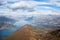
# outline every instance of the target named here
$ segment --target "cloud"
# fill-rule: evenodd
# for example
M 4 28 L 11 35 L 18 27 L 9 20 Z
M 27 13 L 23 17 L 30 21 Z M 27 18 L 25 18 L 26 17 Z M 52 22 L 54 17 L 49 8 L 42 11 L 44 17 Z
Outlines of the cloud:
M 16 26 L 20 27 L 24 25 L 29 23 L 30 22 L 23 20 L 21 20 L 17 22 L 13 25 L 18 25 Z
M 0 0 L 0 6 L 6 4 L 8 2 L 5 0 Z
M 29 16 L 39 15 L 42 14 L 46 15 L 50 14 L 54 15 L 52 14 L 56 15 L 54 14 L 59 15 L 59 13 L 60 12 L 56 11 L 56 9 L 55 5 L 50 3 L 44 2 L 31 1 L 21 1 L 14 3 L 5 7 L 7 7 L 7 10 L 1 12 L 0 10 L 0 15 L 5 15 L 6 16 L 7 14 L 8 17 L 17 18 L 22 15 L 24 15 L 28 17 Z M 16 11 L 11 11 L 14 10 Z M 13 1 L 15 0 L 11 0 Z M 54 7 L 55 7 L 55 8 L 54 9 Z M 4 10 L 4 9 L 3 8 L 3 10 Z
M 38 5 L 49 4 L 45 2 L 41 2 L 31 1 L 22 1 L 18 2 L 7 7 L 10 9 L 17 11 L 18 10 L 29 11 L 35 11 L 36 10 Z M 40 6 L 39 5 L 39 7 L 40 7 Z
M 38 8 L 42 9 L 46 9 L 57 10 L 59 9 L 59 5 L 58 7 L 59 3 L 58 5 L 55 3 L 57 1 L 53 1 L 51 0 L 50 2 L 46 2 L 42 1 L 44 2 L 31 1 L 23 1 L 17 2 L 9 6 L 8 7 L 8 8 L 13 10 L 14 11 L 20 10 L 27 11 L 32 11 L 30 12 L 37 10 L 37 5 L 38 7 Z M 40 5 L 41 6 L 39 6 L 39 5 Z M 41 8 L 41 7 L 42 7 L 43 8 Z
M 59 26 L 60 24 L 60 15 L 40 15 L 35 18 L 33 19 L 35 20 L 30 21 L 30 24 L 37 26 L 39 25 L 40 26 Z
M 50 3 L 55 4 L 60 7 L 60 3 L 59 0 L 51 0 Z
M 59 10 L 58 10 L 59 8 L 58 7 L 60 7 L 58 6 L 59 4 L 58 5 L 57 4 L 55 4 L 55 1 L 53 1 L 51 0 L 51 2 L 45 2 L 43 1 L 44 2 L 32 1 L 32 0 L 31 1 L 25 0 L 22 1 L 22 0 L 19 0 L 17 1 L 17 0 L 9 0 L 9 1 L 8 0 L 6 5 L 2 7 L 7 7 L 4 9 L 4 8 L 2 8 L 2 11 L 0 11 L 0 17 L 2 15 L 2 16 L 6 16 L 7 17 L 18 20 L 15 24 L 23 24 L 23 23 L 26 24 L 29 23 L 31 20 L 35 20 L 33 18 L 36 18 L 37 16 L 39 16 L 39 15 L 50 15 L 51 14 L 51 15 L 60 15 L 60 13 Z M 29 20 L 31 18 L 31 20 Z M 5 10 L 5 9 L 7 9 Z M 32 17 L 34 17 L 32 18 Z M 54 3 L 53 3 L 54 2 Z M 10 3 L 11 3 L 11 4 Z M 0 8 L 1 8 L 1 7 Z M 1 10 L 1 9 L 0 10 Z
M 37 4 L 36 3 L 35 1 L 27 2 L 29 1 L 20 1 L 22 2 L 18 2 L 7 7 L 14 10 L 19 10 L 17 9 L 23 10 L 25 10 L 32 11 L 30 10 L 34 11 L 35 9 L 34 8 L 36 7 L 33 7 Z

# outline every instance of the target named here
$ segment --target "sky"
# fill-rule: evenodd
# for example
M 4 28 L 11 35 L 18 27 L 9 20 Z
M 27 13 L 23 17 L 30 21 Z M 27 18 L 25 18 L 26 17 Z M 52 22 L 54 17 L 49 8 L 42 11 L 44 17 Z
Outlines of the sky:
M 14 24 L 18 24 L 21 23 L 21 24 L 25 23 L 24 24 L 30 23 L 28 22 L 34 19 L 32 18 L 35 17 L 39 15 L 60 15 L 60 0 L 0 0 L 0 16 L 5 16 L 13 19 L 20 20 Z M 18 22 L 19 22 L 19 23 L 18 23 Z
M 17 20 L 16 22 L 14 21 L 14 24 L 13 25 L 16 25 L 16 27 L 13 27 L 7 30 L 4 30 L 2 32 L 0 32 L 0 34 L 3 34 L 1 35 L 2 36 L 4 37 L 10 34 L 10 33 L 12 33 L 12 31 L 15 31 L 17 28 L 20 28 L 22 26 L 26 24 L 33 24 L 34 25 L 33 23 L 35 23 L 36 22 L 36 19 L 39 22 L 39 20 L 40 20 L 40 23 L 43 20 L 44 22 L 48 22 L 46 20 L 47 19 L 50 20 L 53 19 L 53 18 L 56 19 L 58 17 L 59 18 L 59 20 L 57 20 L 57 22 L 55 22 L 54 19 L 53 22 L 52 21 L 50 23 L 54 23 L 54 24 L 57 24 L 58 23 L 60 24 L 60 0 L 0 0 L 0 16 L 3 16 L 3 19 L 2 20 L 4 20 L 4 17 L 7 17 L 8 19 L 5 19 L 5 20 L 10 20 L 10 19 Z M 59 15 L 59 16 L 56 17 L 56 16 L 53 16 L 51 17 L 51 16 L 48 17 L 48 16 L 44 16 L 44 15 Z M 40 16 L 41 20 L 39 19 Z M 36 24 L 39 24 L 40 25 L 39 23 L 36 23 Z M 0 20 L 1 20 L 1 17 L 0 17 Z M 48 18 L 51 18 L 51 19 L 48 19 Z M 6 33 L 4 34 L 4 33 Z M 42 18 L 43 17 L 43 18 Z M 46 18 L 46 19 L 45 18 Z M 45 21 L 44 20 L 45 20 Z M 46 24 L 46 23 L 45 24 Z M 7 34 L 8 33 L 8 34 Z

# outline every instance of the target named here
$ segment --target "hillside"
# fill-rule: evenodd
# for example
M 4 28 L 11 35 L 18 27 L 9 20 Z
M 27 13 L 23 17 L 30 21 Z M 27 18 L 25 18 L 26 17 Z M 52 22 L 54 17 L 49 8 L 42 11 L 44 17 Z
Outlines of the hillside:
M 60 40 L 60 29 L 53 29 L 42 27 L 36 27 L 35 25 L 35 27 L 27 24 L 25 25 L 19 29 L 17 31 L 7 38 L 4 40 Z

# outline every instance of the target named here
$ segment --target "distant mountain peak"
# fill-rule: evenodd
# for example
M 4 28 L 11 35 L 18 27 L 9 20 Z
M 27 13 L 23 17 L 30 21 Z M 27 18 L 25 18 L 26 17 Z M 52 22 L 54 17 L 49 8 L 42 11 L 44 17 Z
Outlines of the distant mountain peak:
M 31 25 L 27 24 L 22 27 L 31 27 Z
M 28 30 L 26 29 L 32 30 L 34 26 L 32 26 L 28 24 L 25 25 L 19 29 L 26 30 Z

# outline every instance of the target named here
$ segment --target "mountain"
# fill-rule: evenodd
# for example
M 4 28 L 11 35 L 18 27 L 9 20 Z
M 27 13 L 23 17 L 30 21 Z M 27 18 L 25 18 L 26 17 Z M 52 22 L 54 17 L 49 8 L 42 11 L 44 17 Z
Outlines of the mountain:
M 11 35 L 4 40 L 60 40 L 60 29 L 58 28 L 53 29 L 45 27 L 41 27 L 33 26 L 27 24 L 25 25 L 24 26 L 20 28 L 15 32 Z

